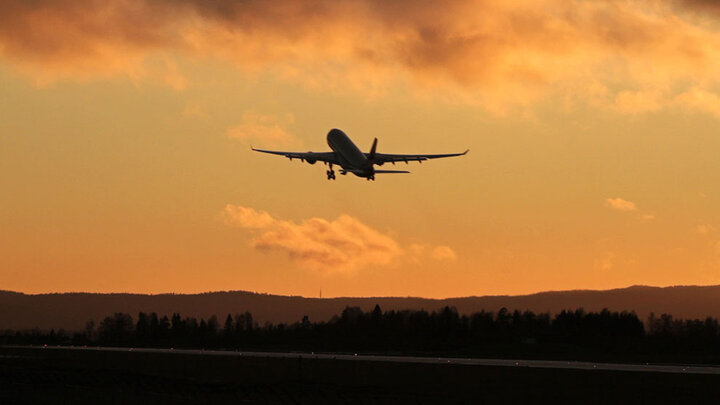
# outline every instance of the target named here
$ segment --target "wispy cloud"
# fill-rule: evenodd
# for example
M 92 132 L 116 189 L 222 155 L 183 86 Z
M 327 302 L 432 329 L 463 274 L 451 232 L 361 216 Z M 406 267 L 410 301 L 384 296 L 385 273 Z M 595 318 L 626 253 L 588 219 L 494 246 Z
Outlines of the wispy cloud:
M 605 206 L 612 209 L 623 211 L 633 211 L 637 210 L 636 204 L 630 201 L 618 197 L 616 198 L 605 198 Z
M 295 143 L 296 138 L 284 128 L 294 123 L 294 117 L 292 114 L 280 115 L 265 115 L 252 111 L 244 113 L 241 118 L 241 123 L 229 129 L 227 133 L 229 137 L 259 142 L 264 146 L 281 147 L 285 147 Z
M 613 251 L 605 251 L 602 256 L 594 261 L 594 267 L 596 270 L 605 271 L 611 270 L 614 266 L 616 255 Z
M 614 105 L 615 109 L 626 114 L 637 114 L 657 111 L 663 108 L 663 100 L 660 92 L 656 90 L 644 91 L 631 91 L 625 90 L 620 92 L 615 96 Z
M 431 257 L 436 260 L 456 260 L 457 256 L 453 249 L 447 246 L 437 246 L 432 250 Z
M 237 205 L 226 205 L 224 212 L 224 219 L 227 224 L 255 231 L 258 235 L 252 241 L 252 246 L 258 250 L 279 251 L 286 253 L 290 259 L 304 267 L 328 273 L 339 272 L 350 272 L 363 267 L 373 265 L 387 265 L 404 253 L 397 242 L 390 236 L 367 226 L 354 217 L 343 215 L 332 221 L 321 218 L 310 218 L 299 223 L 275 218 L 267 212 Z
M 410 245 L 409 250 L 411 255 L 411 259 L 417 263 L 424 261 L 430 258 L 437 261 L 452 261 L 457 259 L 457 254 L 450 246 L 441 245 L 433 246 L 429 244 L 423 244 L 415 243 Z
M 160 75 L 164 84 L 173 89 L 177 91 L 182 91 L 186 89 L 188 85 L 188 81 L 186 77 L 181 73 L 176 64 L 173 60 L 168 58 L 165 62 L 165 66 Z
M 188 102 L 185 106 L 183 111 L 183 115 L 190 117 L 203 118 L 207 118 L 208 114 L 204 110 L 200 104 L 196 102 Z
M 720 96 L 717 94 L 703 89 L 699 87 L 695 86 L 679 94 L 674 98 L 673 102 L 688 111 L 695 112 L 703 112 L 717 116 L 720 116 Z
M 701 224 L 696 226 L 696 232 L 700 234 L 708 234 L 714 231 L 715 229 L 716 228 L 711 225 L 707 224 Z
M 716 21 L 717 7 L 706 1 L 585 1 L 551 0 L 499 2 L 468 0 L 450 0 L 439 7 L 433 2 L 403 0 L 386 2 L 366 0 L 348 1 L 323 0 L 310 2 L 279 0 L 269 2 L 224 0 L 210 1 L 131 0 L 120 2 L 77 0 L 42 1 L 7 0 L 0 15 L 0 55 L 37 80 L 48 81 L 58 77 L 83 78 L 121 74 L 140 79 L 147 74 L 149 60 L 171 53 L 230 60 L 242 69 L 270 71 L 279 77 L 319 88 L 348 88 L 375 93 L 390 82 L 411 82 L 416 90 L 440 90 L 445 99 L 479 104 L 489 109 L 531 105 L 553 96 L 634 114 L 678 107 L 717 115 L 716 61 L 720 58 L 720 34 Z M 175 65 L 167 64 L 163 81 L 178 90 L 187 84 Z

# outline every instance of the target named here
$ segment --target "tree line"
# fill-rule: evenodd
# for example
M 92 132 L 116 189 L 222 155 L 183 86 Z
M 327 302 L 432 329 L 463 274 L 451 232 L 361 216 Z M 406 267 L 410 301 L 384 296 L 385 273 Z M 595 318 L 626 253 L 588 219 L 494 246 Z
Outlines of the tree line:
M 630 360 L 682 359 L 697 362 L 708 362 L 720 359 L 720 328 L 715 318 L 689 320 L 675 319 L 670 314 L 650 315 L 645 324 L 633 312 L 566 310 L 556 314 L 501 310 L 497 312 L 484 311 L 462 316 L 455 308 L 446 307 L 436 311 L 414 310 L 383 311 L 376 305 L 374 309 L 366 312 L 357 307 L 348 307 L 328 321 L 312 322 L 306 315 L 299 322 L 259 325 L 249 312 L 226 316 L 222 321 L 215 316 L 197 319 L 176 313 L 169 316 L 140 312 L 135 319 L 128 313 L 114 313 L 98 323 L 89 320 L 84 330 L 71 333 L 63 331 L 5 331 L 0 334 L 0 344 L 49 344 L 176 348 L 195 348 L 241 350 L 272 350 L 456 355 L 461 356 L 521 356 L 525 358 L 548 358 Z

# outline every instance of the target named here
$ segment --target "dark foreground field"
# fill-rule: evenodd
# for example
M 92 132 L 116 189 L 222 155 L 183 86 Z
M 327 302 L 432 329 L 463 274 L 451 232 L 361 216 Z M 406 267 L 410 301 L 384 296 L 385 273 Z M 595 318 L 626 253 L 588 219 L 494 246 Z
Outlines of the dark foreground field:
M 489 403 L 543 401 L 571 403 L 681 403 L 716 403 L 720 390 L 719 375 L 513 367 L 502 367 L 436 363 L 432 364 L 335 359 L 250 357 L 161 352 L 76 350 L 1 347 L 0 352 L 0 403 L 213 403 Z

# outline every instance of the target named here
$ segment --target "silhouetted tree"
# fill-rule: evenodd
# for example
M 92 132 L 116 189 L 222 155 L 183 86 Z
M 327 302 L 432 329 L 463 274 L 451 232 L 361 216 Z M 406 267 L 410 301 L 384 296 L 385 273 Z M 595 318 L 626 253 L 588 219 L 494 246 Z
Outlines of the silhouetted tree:
M 138 320 L 135 327 L 135 340 L 139 346 L 147 346 L 150 342 L 151 337 L 150 328 L 150 323 L 147 315 L 143 312 L 139 312 L 138 316 Z
M 232 314 L 228 314 L 225 321 L 222 334 L 223 336 L 223 344 L 228 347 L 232 346 L 234 330 Z
M 130 342 L 130 338 L 133 330 L 133 323 L 132 318 L 130 315 L 122 313 L 116 313 L 112 316 L 106 317 L 100 324 L 98 332 L 100 341 L 106 345 L 126 345 Z

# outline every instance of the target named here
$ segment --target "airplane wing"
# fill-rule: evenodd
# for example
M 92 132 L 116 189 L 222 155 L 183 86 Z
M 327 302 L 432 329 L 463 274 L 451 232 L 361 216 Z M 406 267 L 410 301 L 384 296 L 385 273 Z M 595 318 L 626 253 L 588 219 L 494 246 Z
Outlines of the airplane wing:
M 335 152 L 292 152 L 274 151 L 258 149 L 251 147 L 253 151 L 283 156 L 289 158 L 290 160 L 294 159 L 298 159 L 302 161 L 306 161 L 311 164 L 319 161 L 336 164 L 340 164 L 340 163 Z
M 450 157 L 461 156 L 467 154 L 469 150 L 461 153 L 441 154 L 392 154 L 374 153 L 374 163 L 381 164 L 388 162 L 394 163 L 397 162 L 403 162 L 407 163 L 411 161 L 416 161 L 421 162 L 425 160 Z M 370 153 L 365 155 L 370 159 L 372 157 Z

